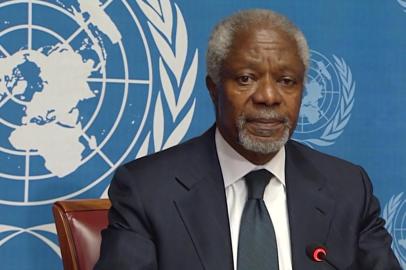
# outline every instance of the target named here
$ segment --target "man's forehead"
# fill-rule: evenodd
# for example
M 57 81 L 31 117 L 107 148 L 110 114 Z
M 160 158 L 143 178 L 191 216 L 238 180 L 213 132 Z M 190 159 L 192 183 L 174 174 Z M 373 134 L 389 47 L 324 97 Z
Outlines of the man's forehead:
M 274 65 L 280 70 L 290 70 L 296 73 L 302 73 L 304 69 L 302 61 L 300 57 L 296 41 L 285 32 L 274 28 L 261 26 L 263 27 L 256 27 L 250 30 L 246 29 L 237 32 L 223 65 L 224 70 L 238 70 L 248 68 L 256 69 L 266 63 Z
M 295 40 L 285 33 L 279 30 L 269 29 L 258 29 L 254 29 L 251 31 L 242 31 L 237 34 L 233 40 L 230 49 L 229 56 L 236 56 L 233 54 L 241 54 L 247 57 L 254 57 L 264 50 L 267 51 L 275 51 L 279 54 L 289 56 L 287 55 L 291 55 L 298 56 L 298 49 Z
M 238 46 L 242 43 L 247 43 L 249 44 L 254 42 L 258 43 L 287 44 L 296 45 L 295 39 L 289 34 L 285 31 L 279 28 L 267 24 L 261 25 L 252 25 L 251 27 L 247 26 L 243 28 L 236 31 L 231 45 L 234 46 Z

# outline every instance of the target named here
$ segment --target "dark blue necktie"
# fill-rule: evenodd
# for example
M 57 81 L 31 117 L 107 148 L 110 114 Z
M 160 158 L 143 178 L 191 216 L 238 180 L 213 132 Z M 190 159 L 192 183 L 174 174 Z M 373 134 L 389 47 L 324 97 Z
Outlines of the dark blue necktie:
M 256 171 L 252 171 L 245 176 L 248 194 L 248 199 L 244 208 L 241 220 L 239 236 L 237 263 L 237 270 L 279 270 L 278 261 L 277 246 L 274 228 L 265 204 L 263 200 L 263 196 L 265 188 L 273 175 L 268 171 L 263 169 Z

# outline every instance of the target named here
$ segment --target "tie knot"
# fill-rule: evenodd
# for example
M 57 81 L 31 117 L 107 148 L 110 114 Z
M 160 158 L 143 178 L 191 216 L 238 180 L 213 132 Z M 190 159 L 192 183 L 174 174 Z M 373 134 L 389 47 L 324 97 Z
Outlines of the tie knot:
M 263 199 L 263 197 L 264 191 L 272 176 L 272 173 L 266 170 L 266 169 L 262 169 L 260 170 L 252 171 L 245 176 L 245 178 L 247 186 L 248 195 L 248 199 Z

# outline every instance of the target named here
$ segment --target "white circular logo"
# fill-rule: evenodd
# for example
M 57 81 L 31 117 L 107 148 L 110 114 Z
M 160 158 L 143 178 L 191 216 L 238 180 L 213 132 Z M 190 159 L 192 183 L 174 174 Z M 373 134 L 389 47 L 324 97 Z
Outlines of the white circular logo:
M 403 197 L 404 193 L 403 192 L 399 194 L 392 196 L 388 203 L 384 207 L 382 215 L 386 222 L 386 227 L 393 237 L 393 249 L 403 268 L 406 268 L 406 198 Z
M 355 84 L 352 80 L 352 75 L 350 70 L 343 60 L 333 56 L 334 60 L 333 63 L 326 57 L 320 53 L 313 50 L 311 52 L 310 66 L 307 75 L 307 79 L 303 93 L 302 103 L 296 129 L 294 135 L 294 139 L 310 146 L 325 146 L 333 144 L 338 137 L 340 136 L 349 120 L 352 107 L 354 103 L 354 98 Z
M 41 205 L 77 196 L 92 188 L 112 173 L 127 158 L 147 154 L 150 141 L 154 144 L 153 150 L 157 151 L 177 143 L 183 138 L 189 126 L 194 110 L 194 103 L 189 105 L 197 70 L 197 50 L 189 68 L 185 63 L 187 52 L 187 41 L 181 40 L 186 32 L 185 22 L 177 6 L 175 14 L 171 6 L 148 5 L 141 1 L 131 4 L 126 1 L 96 1 L 80 0 L 69 6 L 57 1 L 28 0 L 24 1 L 15 0 L 0 3 L 0 11 L 11 16 L 5 16 L 0 31 L 0 147 L 0 203 L 7 205 Z M 153 62 L 143 28 L 134 11 L 136 4 L 148 20 L 148 27 L 161 56 L 159 60 L 159 77 L 163 86 L 161 91 L 153 90 Z M 172 35 L 172 17 L 176 14 L 177 21 L 177 33 Z M 164 118 L 163 113 L 167 105 L 172 116 L 170 121 Z M 153 127 L 144 127 L 148 117 L 153 117 Z M 171 75 L 177 80 L 180 90 L 172 86 Z M 170 51 L 173 45 L 183 51 Z M 172 123 L 173 128 L 165 130 L 167 123 Z M 185 115 L 181 113 L 184 108 L 190 106 Z
M 5 212 L 16 215 L 7 215 L 0 225 L 0 248 L 12 247 L 6 243 L 17 241 L 17 246 L 27 245 L 27 241 L 41 241 L 36 246 L 40 252 L 44 244 L 61 258 L 49 205 L 55 201 L 88 195 L 87 191 L 95 192 L 99 195 L 101 184 L 123 161 L 167 148 L 180 142 L 187 132 L 193 117 L 196 99 L 192 95 L 197 74 L 198 60 L 197 48 L 188 58 L 188 42 L 186 25 L 179 7 L 168 0 L 129 1 L 95 0 L 13 0 L 0 2 L 0 204 Z M 54 258 L 45 256 L 50 265 L 55 266 Z M 36 253 L 29 252 L 29 256 L 35 260 Z M 27 259 L 16 263 L 27 264 Z

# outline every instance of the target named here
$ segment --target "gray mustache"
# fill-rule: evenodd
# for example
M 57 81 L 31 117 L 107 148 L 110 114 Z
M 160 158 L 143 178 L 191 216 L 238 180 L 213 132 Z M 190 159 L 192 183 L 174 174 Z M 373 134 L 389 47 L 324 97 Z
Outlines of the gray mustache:
M 278 121 L 283 122 L 286 126 L 290 128 L 291 126 L 288 117 L 284 116 L 285 115 L 280 114 L 273 110 L 259 110 L 253 115 L 247 115 L 243 114 L 239 117 L 238 121 L 240 124 L 244 124 L 247 122 L 247 118 L 249 120 L 254 120 L 273 121 Z

